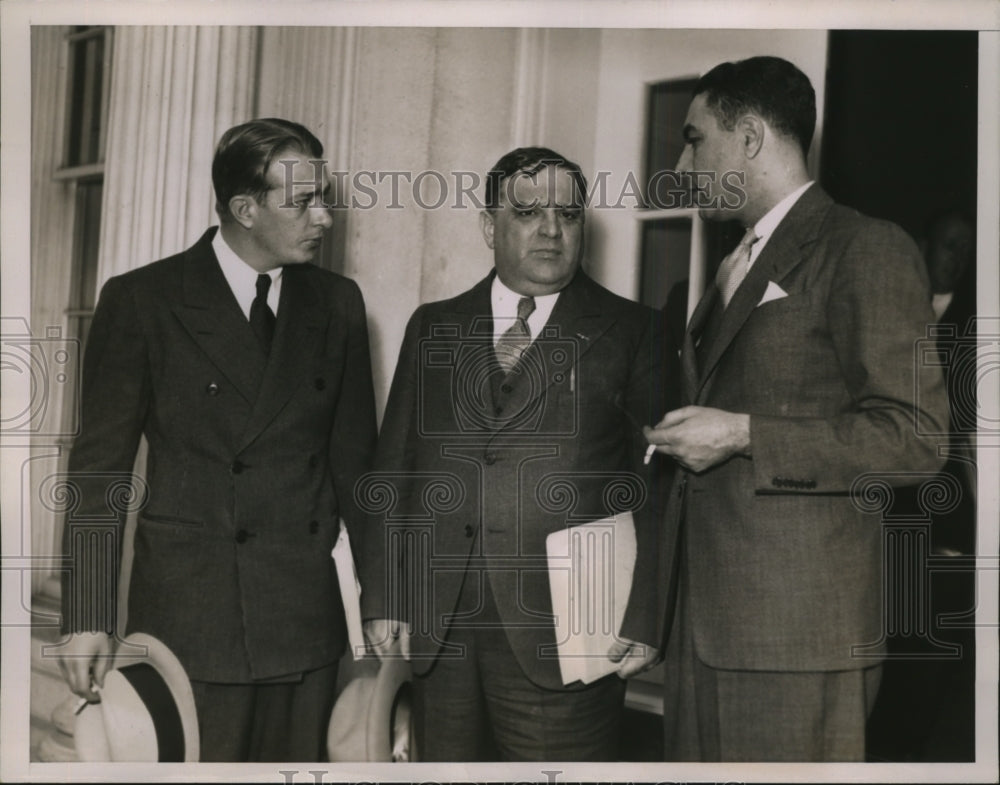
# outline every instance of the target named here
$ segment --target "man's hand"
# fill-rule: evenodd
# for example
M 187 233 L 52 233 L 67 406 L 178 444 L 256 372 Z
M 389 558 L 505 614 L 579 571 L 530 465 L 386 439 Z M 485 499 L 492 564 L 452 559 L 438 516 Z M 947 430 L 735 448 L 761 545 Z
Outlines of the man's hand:
M 61 649 L 59 664 L 64 677 L 73 693 L 91 702 L 97 702 L 101 699 L 91 686 L 95 683 L 99 688 L 103 687 L 104 677 L 112 663 L 110 636 L 105 633 L 88 633 L 73 633 L 69 640 Z
M 750 417 L 746 414 L 733 413 L 717 409 L 693 406 L 688 406 L 667 413 L 658 425 L 653 428 L 644 428 L 643 432 L 650 443 L 656 445 L 657 450 L 673 457 L 686 468 L 696 473 L 704 471 L 738 454 L 750 455 Z
M 385 619 L 373 619 L 363 622 L 363 632 L 370 649 L 381 659 L 388 654 L 400 654 L 409 661 L 410 653 L 410 638 L 408 626 L 395 620 Z
M 620 678 L 625 679 L 647 670 L 656 665 L 661 660 L 661 653 L 654 647 L 624 639 L 614 641 L 608 652 L 608 658 L 613 662 L 620 662 L 617 674 Z

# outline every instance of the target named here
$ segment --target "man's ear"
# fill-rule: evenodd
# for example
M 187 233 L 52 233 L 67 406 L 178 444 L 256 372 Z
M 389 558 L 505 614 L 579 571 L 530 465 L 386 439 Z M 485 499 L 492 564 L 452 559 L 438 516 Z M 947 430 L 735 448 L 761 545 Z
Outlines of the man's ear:
M 485 209 L 480 212 L 480 226 L 483 237 L 486 244 L 490 249 L 494 249 L 494 242 L 495 220 L 493 213 L 489 209 Z
M 755 158 L 761 150 L 767 129 L 766 125 L 760 117 L 752 114 L 746 114 L 737 121 L 736 130 L 740 135 L 744 153 L 749 160 Z
M 231 198 L 229 202 L 229 210 L 235 221 L 246 229 L 252 228 L 256 215 L 259 206 L 254 198 L 249 194 L 240 194 Z

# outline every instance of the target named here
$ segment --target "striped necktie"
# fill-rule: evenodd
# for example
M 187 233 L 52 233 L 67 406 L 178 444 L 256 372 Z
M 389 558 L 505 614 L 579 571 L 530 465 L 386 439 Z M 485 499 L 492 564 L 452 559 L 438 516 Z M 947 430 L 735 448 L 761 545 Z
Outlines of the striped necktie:
M 495 347 L 495 351 L 498 362 L 505 373 L 509 373 L 519 361 L 521 355 L 531 342 L 531 335 L 526 320 L 535 309 L 535 302 L 533 297 L 527 296 L 520 299 L 517 306 L 517 317 L 513 325 L 500 336 Z

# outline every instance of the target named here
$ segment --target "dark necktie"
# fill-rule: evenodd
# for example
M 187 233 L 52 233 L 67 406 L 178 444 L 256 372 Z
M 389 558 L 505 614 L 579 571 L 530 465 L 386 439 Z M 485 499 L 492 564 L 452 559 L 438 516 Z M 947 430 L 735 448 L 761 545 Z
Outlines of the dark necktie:
M 262 273 L 258 275 L 256 285 L 256 296 L 251 305 L 249 319 L 250 324 L 265 353 L 269 353 L 274 332 L 275 322 L 275 316 L 268 304 L 267 297 L 272 282 L 270 275 Z
M 495 347 L 495 351 L 498 362 L 505 373 L 509 373 L 518 362 L 521 355 L 531 342 L 531 336 L 526 320 L 535 309 L 535 302 L 533 297 L 522 297 L 519 301 L 517 307 L 517 317 L 513 325 L 501 335 Z

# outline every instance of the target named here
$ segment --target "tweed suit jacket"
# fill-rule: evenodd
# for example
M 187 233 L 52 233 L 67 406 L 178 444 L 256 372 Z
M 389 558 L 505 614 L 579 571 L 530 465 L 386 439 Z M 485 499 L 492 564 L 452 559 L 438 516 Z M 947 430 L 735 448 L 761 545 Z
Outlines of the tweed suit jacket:
M 131 472 L 141 435 L 148 441 L 147 494 L 138 512 L 126 629 L 153 634 L 175 652 L 192 679 L 231 683 L 278 677 L 325 665 L 340 657 L 347 636 L 331 552 L 341 515 L 353 529 L 359 522 L 352 486 L 370 466 L 376 431 L 365 308 L 355 283 L 309 264 L 284 267 L 272 351 L 264 355 L 222 272 L 211 246 L 213 227 L 189 250 L 108 280 L 102 291 L 85 351 L 81 430 L 70 454 L 70 474 L 80 489 L 79 504 L 66 528 L 65 547 L 74 560 L 63 587 L 65 629 L 114 629 L 114 578 L 109 562 L 85 536 L 88 522 L 112 520 L 120 549 L 122 517 L 109 507 L 108 483 Z M 82 592 L 80 580 L 108 590 Z
M 700 474 L 679 472 L 667 517 L 673 548 L 683 520 L 684 581 L 697 656 L 715 668 L 782 671 L 851 669 L 871 665 L 872 659 L 852 656 L 852 647 L 871 645 L 867 652 L 877 656 L 883 643 L 883 559 L 881 517 L 851 493 L 858 479 L 876 472 L 890 485 L 907 483 L 906 472 L 935 472 L 940 464 L 934 440 L 918 437 L 918 431 L 937 433 L 949 415 L 938 369 L 918 367 L 917 342 L 932 322 L 925 269 L 913 242 L 895 225 L 872 219 L 836 204 L 815 184 L 801 196 L 774 232 L 724 313 L 718 306 L 717 288 L 711 287 L 691 317 L 682 351 L 685 402 L 749 414 L 752 457 L 736 456 Z M 767 289 L 776 284 L 788 295 L 761 303 Z
M 561 689 L 545 555 L 545 536 L 566 526 L 600 519 L 618 511 L 633 510 L 639 554 L 621 635 L 656 647 L 661 643 L 665 595 L 659 543 L 669 463 L 661 460 L 644 467 L 642 425 L 655 423 L 676 400 L 677 352 L 663 346 L 657 313 L 608 291 L 580 272 L 562 292 L 546 325 L 523 356 L 516 371 L 494 389 L 487 379 L 499 370 L 494 354 L 490 295 L 493 273 L 463 295 L 419 307 L 407 326 L 379 440 L 371 495 L 373 518 L 364 564 L 362 604 L 365 618 L 400 618 L 413 624 L 413 665 L 417 674 L 427 671 L 438 656 L 462 656 L 445 642 L 451 624 L 474 623 L 478 607 L 455 610 L 465 580 L 475 607 L 487 579 L 507 635 L 523 672 L 536 684 Z

